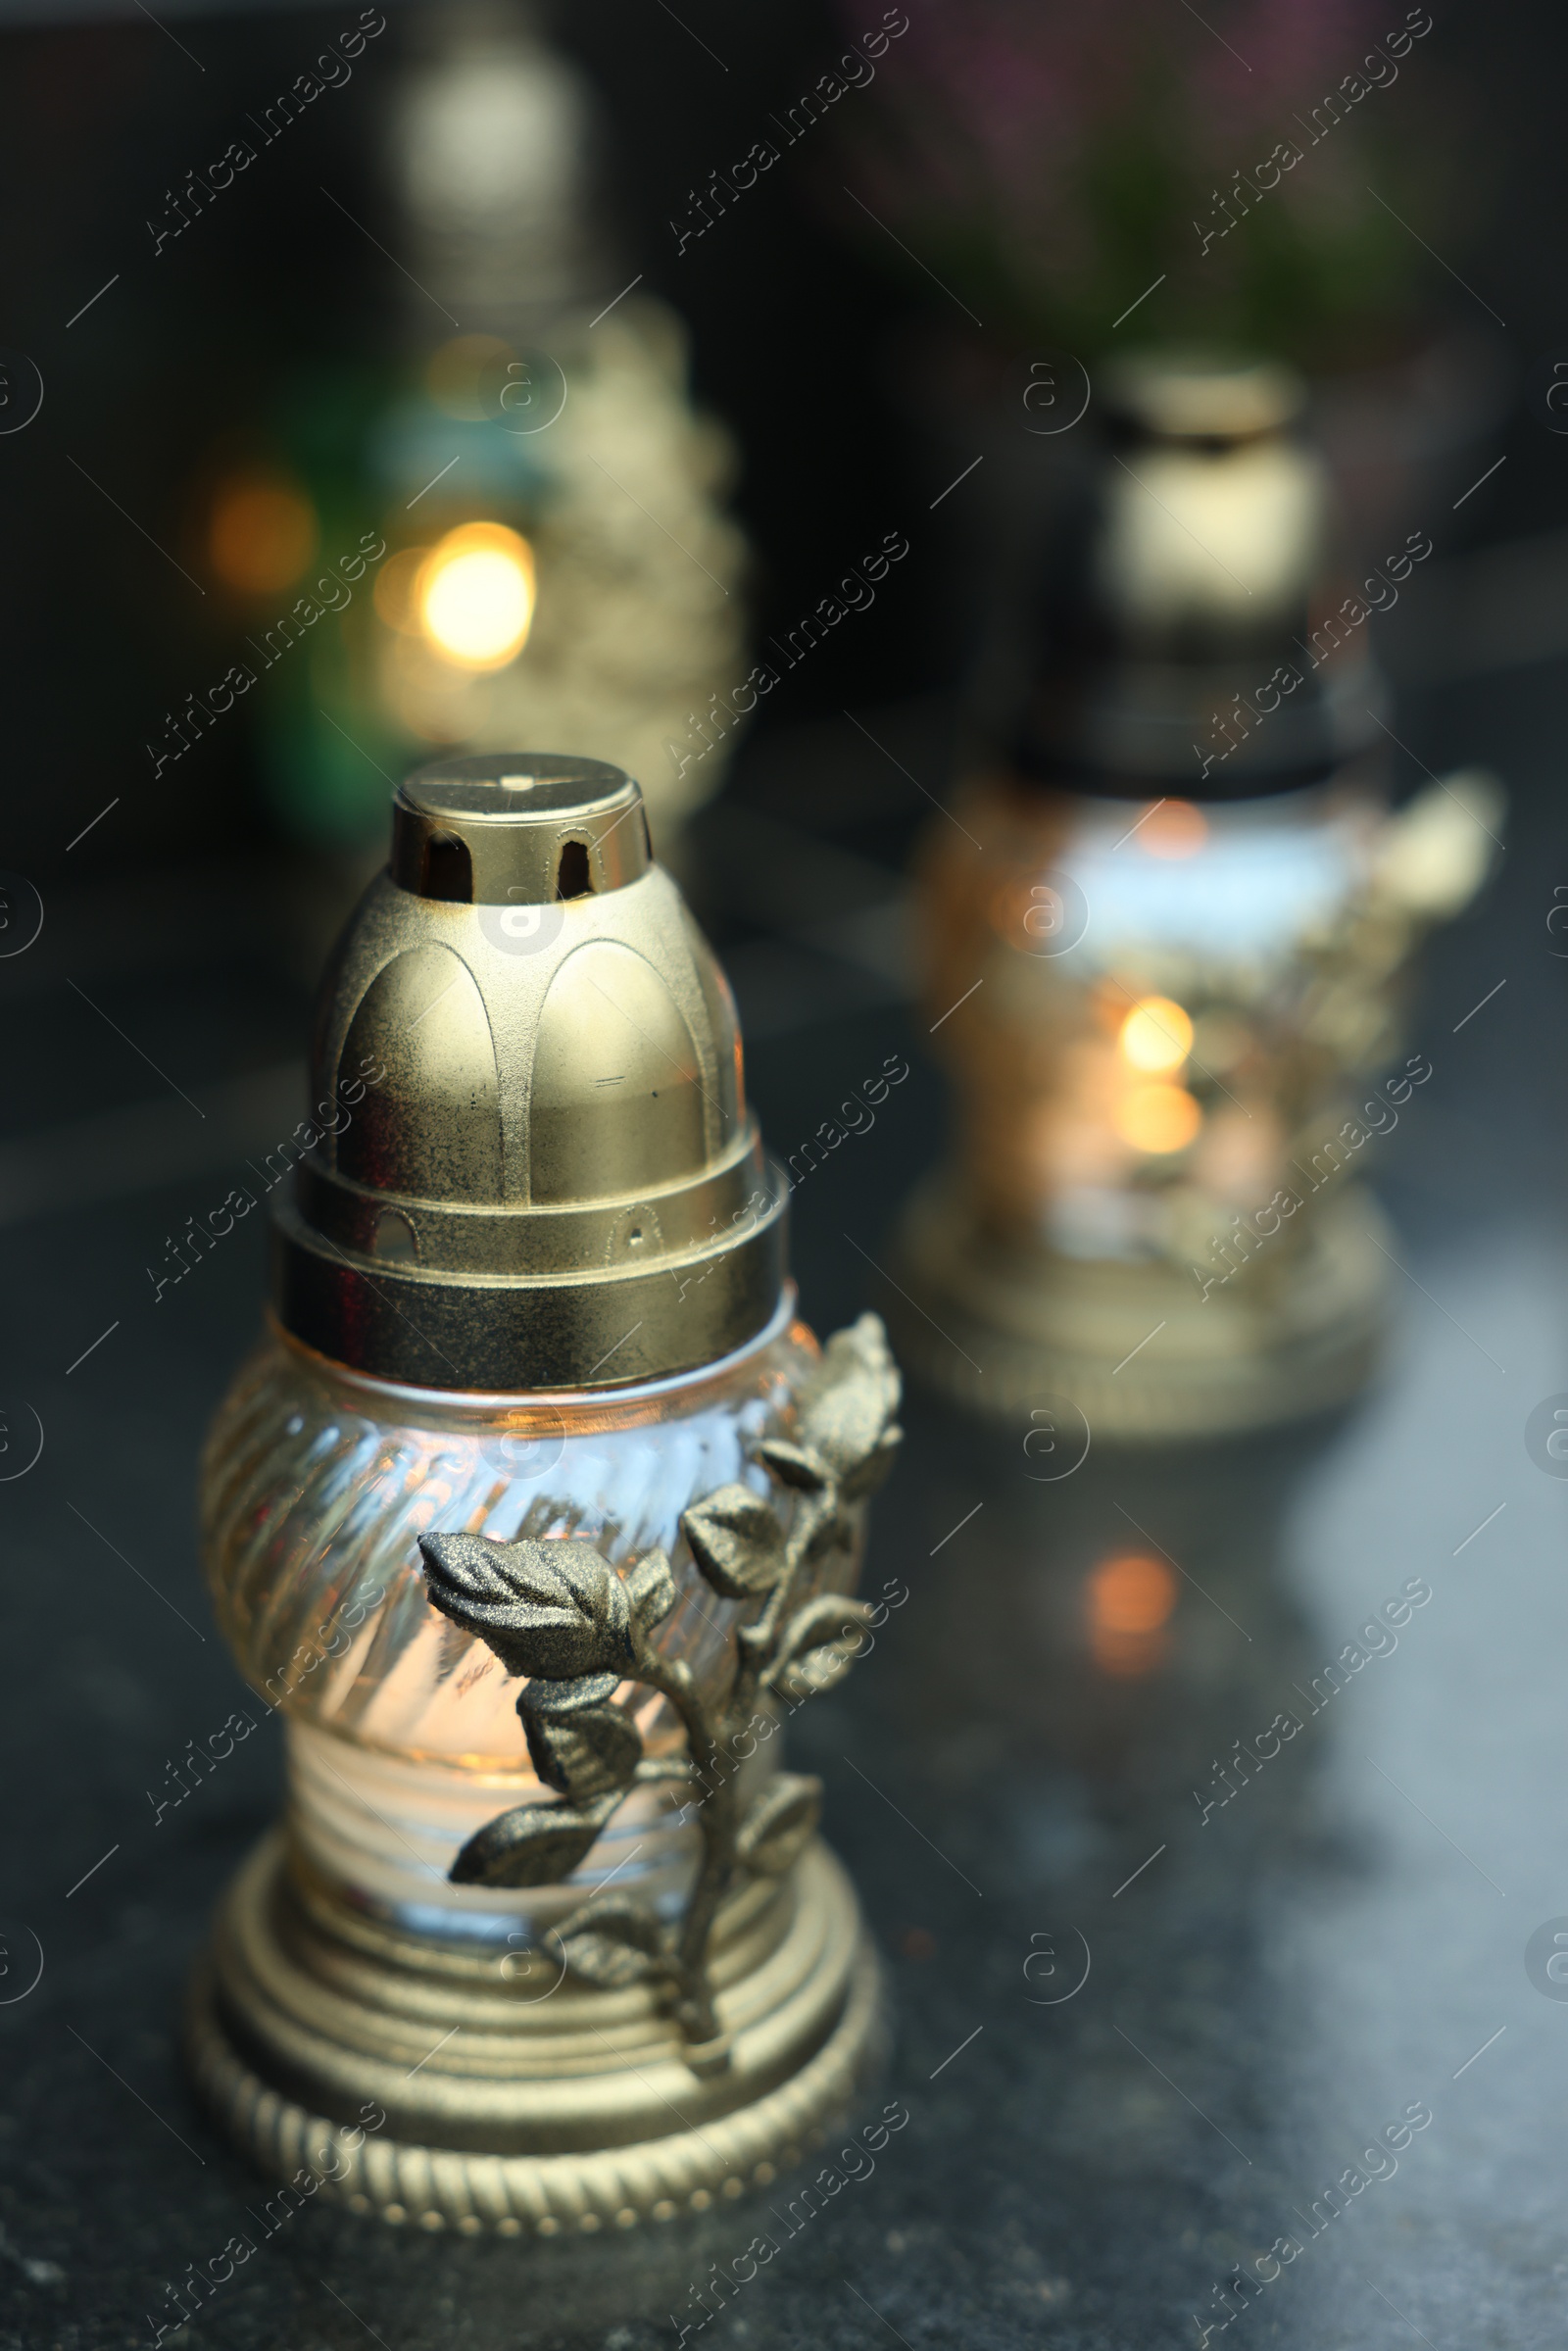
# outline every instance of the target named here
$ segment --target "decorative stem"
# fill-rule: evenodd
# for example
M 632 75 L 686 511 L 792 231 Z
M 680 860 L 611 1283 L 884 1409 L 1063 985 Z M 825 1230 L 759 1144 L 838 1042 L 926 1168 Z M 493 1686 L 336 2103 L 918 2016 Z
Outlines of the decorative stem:
M 786 1544 L 784 1569 L 755 1626 L 743 1629 L 738 1642 L 739 1660 L 730 1702 L 735 1713 L 749 1717 L 762 1675 L 774 1657 L 781 1624 L 793 1607 L 800 1577 L 809 1549 L 823 1524 L 836 1517 L 839 1505 L 836 1486 L 829 1485 L 816 1494 L 804 1495 L 798 1506 Z
M 638 1678 L 662 1692 L 678 1711 L 686 1731 L 692 1781 L 700 1791 L 697 1809 L 703 1856 L 682 1923 L 674 1957 L 681 1995 L 677 2015 L 688 2040 L 707 2041 L 717 2037 L 717 2025 L 704 1962 L 709 1933 L 733 1864 L 734 1831 L 733 1774 L 720 1768 L 725 1759 L 715 1730 L 696 1690 L 690 1668 L 682 1661 L 665 1662 L 639 1641 Z
M 697 1808 L 703 1857 L 681 1922 L 674 1957 L 681 1993 L 677 2016 L 689 2040 L 715 2039 L 718 2031 L 706 1963 L 708 1941 L 734 1869 L 738 1814 L 738 1768 L 733 1744 L 748 1727 L 762 1675 L 771 1663 L 809 1550 L 823 1525 L 837 1517 L 837 1487 L 831 1484 L 819 1492 L 802 1495 L 787 1542 L 784 1568 L 756 1625 L 744 1630 L 729 1696 L 714 1721 L 697 1693 L 690 1668 L 682 1661 L 666 1663 L 644 1641 L 638 1641 L 638 1678 L 664 1693 L 680 1715 L 686 1730 L 692 1779 L 700 1792 Z

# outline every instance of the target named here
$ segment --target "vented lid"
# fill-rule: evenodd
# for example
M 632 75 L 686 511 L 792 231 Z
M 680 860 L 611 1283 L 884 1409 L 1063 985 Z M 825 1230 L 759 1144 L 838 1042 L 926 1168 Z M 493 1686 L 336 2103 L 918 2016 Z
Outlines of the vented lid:
M 616 767 L 537 753 L 433 762 L 397 789 L 390 867 L 370 887 L 339 944 L 318 1004 L 312 1098 L 319 1106 L 290 1194 L 277 1197 L 274 1305 L 286 1330 L 333 1359 L 383 1378 L 428 1387 L 511 1393 L 639 1382 L 715 1361 L 766 1327 L 784 1282 L 784 1187 L 745 1107 L 740 1041 L 725 977 L 668 875 L 653 861 L 640 787 Z

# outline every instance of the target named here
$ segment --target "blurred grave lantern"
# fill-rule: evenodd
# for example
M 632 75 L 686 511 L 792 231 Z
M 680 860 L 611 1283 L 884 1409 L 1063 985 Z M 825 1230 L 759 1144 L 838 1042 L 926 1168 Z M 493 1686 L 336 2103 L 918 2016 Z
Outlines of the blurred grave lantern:
M 601 217 L 597 107 L 583 75 L 550 46 L 526 9 L 495 2 L 416 12 L 384 129 L 394 222 L 385 239 L 403 267 L 400 359 L 311 363 L 286 378 L 253 448 L 204 467 L 204 560 L 243 628 L 238 660 L 258 689 L 263 765 L 273 805 L 294 834 L 363 855 L 378 837 L 388 774 L 436 751 L 480 751 L 519 740 L 570 743 L 640 775 L 666 853 L 684 814 L 721 781 L 725 758 L 672 757 L 696 714 L 745 670 L 739 593 L 746 544 L 721 503 L 735 465 L 727 435 L 690 404 L 682 327 L 668 307 L 631 286 Z
M 1263 1423 L 1332 1406 L 1366 1378 L 1383 1320 L 1390 1257 L 1366 1185 L 1382 1135 L 1421 1109 L 1433 1060 L 1405 1051 L 1399 1020 L 1410 956 L 1425 929 L 1464 907 L 1494 860 L 1501 794 L 1485 775 L 1451 775 L 1392 813 L 1381 785 L 1388 729 L 1366 623 L 1432 550 L 1416 532 L 1364 583 L 1343 577 L 1322 468 L 1297 429 L 1302 387 L 1280 366 L 1152 356 L 1106 373 L 1101 454 L 981 665 L 966 775 L 950 816 L 930 832 L 922 873 L 925 1004 L 957 1096 L 949 1162 L 911 1203 L 902 1233 L 902 1276 L 920 1311 L 901 1317 L 901 1343 L 925 1375 L 977 1408 L 1026 1418 L 1044 1395 L 1066 1397 L 1097 1435 L 1152 1441 Z

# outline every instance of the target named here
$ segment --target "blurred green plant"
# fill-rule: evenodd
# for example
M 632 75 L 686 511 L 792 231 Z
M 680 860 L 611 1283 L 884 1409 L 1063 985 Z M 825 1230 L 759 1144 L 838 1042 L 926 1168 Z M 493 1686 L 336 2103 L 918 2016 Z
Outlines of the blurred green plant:
M 1200 16 L 1183 0 L 1093 0 L 1073 11 L 1042 10 L 1036 0 L 928 0 L 879 81 L 878 103 L 845 123 L 857 192 L 984 319 L 987 331 L 1059 341 L 1083 355 L 1102 348 L 1128 306 L 1140 302 L 1139 337 L 1166 334 L 1284 353 L 1318 368 L 1380 359 L 1402 347 L 1428 308 L 1429 258 L 1398 213 L 1429 240 L 1445 227 L 1453 112 L 1427 45 L 1433 19 L 1395 0 L 1212 0 Z M 890 259 L 897 251 L 866 224 L 866 235 Z

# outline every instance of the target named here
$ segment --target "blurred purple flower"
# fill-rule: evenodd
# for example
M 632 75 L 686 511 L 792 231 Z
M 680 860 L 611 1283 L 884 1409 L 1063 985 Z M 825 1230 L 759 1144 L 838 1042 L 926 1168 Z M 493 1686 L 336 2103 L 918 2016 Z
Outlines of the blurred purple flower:
M 1073 10 L 1043 9 L 1037 0 L 924 0 L 908 8 L 909 29 L 883 61 L 875 104 L 846 121 L 866 201 L 939 269 L 956 269 L 960 287 L 1007 318 L 1095 340 L 1160 270 L 1186 274 L 1189 319 L 1257 331 L 1253 312 L 1351 312 L 1411 271 L 1420 254 L 1402 249 L 1364 192 L 1364 139 L 1418 138 L 1410 89 L 1374 91 L 1314 146 L 1309 115 L 1405 17 L 1390 0 L 1084 0 Z M 1268 226 L 1203 254 L 1194 220 L 1225 224 L 1214 199 L 1236 172 L 1250 173 L 1285 139 L 1298 142 L 1304 161 L 1267 195 Z M 1426 62 L 1421 46 L 1386 71 L 1414 78 Z M 857 0 L 841 0 L 841 23 L 862 31 Z

